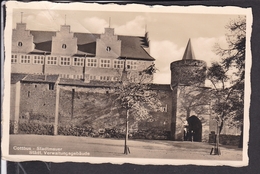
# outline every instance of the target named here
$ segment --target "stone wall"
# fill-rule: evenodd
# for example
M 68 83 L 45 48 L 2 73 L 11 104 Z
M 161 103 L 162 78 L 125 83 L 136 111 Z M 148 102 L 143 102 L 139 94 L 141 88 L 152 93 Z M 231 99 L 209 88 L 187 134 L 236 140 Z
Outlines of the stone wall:
M 11 84 L 10 95 L 10 120 L 14 120 L 15 118 L 15 108 L 16 102 L 15 102 L 16 100 L 16 96 L 17 98 L 16 93 L 16 84 Z
M 66 86 L 61 86 L 60 94 L 59 121 L 60 124 L 65 125 L 71 124 L 81 126 L 90 126 L 97 130 L 100 129 L 111 128 L 124 129 L 125 123 L 125 117 L 126 111 L 120 105 L 120 103 L 116 102 L 116 96 L 111 89 L 98 87 L 93 88 L 89 88 Z M 172 110 L 171 103 L 171 99 L 169 96 L 169 91 L 161 91 L 157 90 L 158 97 L 162 102 L 162 111 L 156 112 L 150 112 L 152 119 L 136 122 L 131 115 L 135 113 L 130 112 L 129 122 L 129 126 L 130 130 L 135 130 L 140 129 L 144 130 L 151 129 L 168 131 L 170 130 L 171 116 Z
M 240 135 L 230 135 L 220 134 L 219 140 L 220 144 L 224 145 L 228 145 L 237 146 L 239 145 L 240 137 Z M 209 135 L 209 143 L 215 143 L 216 134 L 213 132 L 212 131 Z
M 21 82 L 20 105 L 20 118 L 32 119 L 36 119 L 33 117 L 36 117 L 45 121 L 52 122 L 54 121 L 55 109 L 56 88 L 56 85 L 54 89 L 55 90 L 50 90 L 49 87 L 49 83 L 33 83 L 23 82 L 22 84 Z
M 196 85 L 203 86 L 205 85 L 206 73 L 206 64 L 204 61 L 198 60 L 179 60 L 181 61 L 176 61 L 171 63 L 171 85 L 174 86 L 182 84 L 189 85 Z

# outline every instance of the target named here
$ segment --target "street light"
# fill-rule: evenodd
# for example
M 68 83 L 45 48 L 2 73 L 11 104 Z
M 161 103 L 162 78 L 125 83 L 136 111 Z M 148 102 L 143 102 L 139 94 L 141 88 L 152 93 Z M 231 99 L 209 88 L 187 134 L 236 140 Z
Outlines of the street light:
M 221 152 L 219 146 L 219 131 L 220 129 L 219 122 L 217 119 L 216 123 L 217 121 L 217 131 L 215 143 L 214 147 L 212 147 L 210 154 L 211 155 L 221 155 Z

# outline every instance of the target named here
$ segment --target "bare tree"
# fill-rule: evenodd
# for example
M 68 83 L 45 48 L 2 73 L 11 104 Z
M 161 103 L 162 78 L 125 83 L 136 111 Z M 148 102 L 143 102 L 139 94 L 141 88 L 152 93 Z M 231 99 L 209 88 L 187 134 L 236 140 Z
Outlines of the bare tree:
M 152 117 L 149 111 L 159 111 L 161 104 L 157 96 L 157 93 L 151 89 L 151 83 L 147 83 L 147 75 L 151 75 L 155 72 L 154 65 L 150 66 L 146 70 L 139 72 L 138 77 L 132 78 L 131 76 L 131 72 L 127 72 L 124 63 L 124 69 L 122 73 L 121 80 L 122 81 L 115 86 L 115 95 L 117 95 L 117 100 L 120 104 L 126 110 L 125 121 L 125 137 L 124 154 L 130 153 L 130 150 L 128 146 L 129 121 L 130 116 L 134 121 L 146 120 Z

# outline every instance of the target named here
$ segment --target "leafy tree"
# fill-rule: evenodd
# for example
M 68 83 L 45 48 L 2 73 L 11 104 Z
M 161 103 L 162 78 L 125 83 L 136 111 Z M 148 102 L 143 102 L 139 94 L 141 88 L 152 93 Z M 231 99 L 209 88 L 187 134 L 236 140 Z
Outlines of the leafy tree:
M 223 127 L 224 121 L 229 119 L 230 123 L 237 123 L 243 124 L 244 93 L 245 64 L 245 58 L 246 26 L 246 20 L 245 16 L 241 16 L 237 18 L 230 21 L 226 28 L 227 30 L 226 39 L 228 47 L 227 48 L 223 48 L 218 44 L 215 45 L 215 53 L 223 59 L 218 63 L 214 62 L 208 70 L 208 78 L 214 86 L 212 93 L 214 97 L 213 101 L 213 110 L 217 115 L 217 121 L 220 125 L 218 134 L 220 133 Z
M 208 108 L 204 108 L 208 105 L 209 105 L 208 88 L 204 87 L 192 86 L 193 85 L 189 86 L 179 86 L 179 92 L 180 90 L 178 97 L 180 101 L 180 111 L 185 113 L 185 120 L 187 120 L 191 115 L 191 113 L 192 111 L 196 113 L 196 115 L 200 115 L 206 112 L 207 112 Z
M 116 85 L 115 88 L 115 93 L 117 96 L 117 100 L 124 109 L 125 107 L 125 137 L 124 154 L 126 154 L 130 153 L 130 150 L 127 143 L 128 141 L 129 125 L 129 121 L 130 118 L 136 121 L 145 120 L 151 119 L 152 115 L 148 113 L 151 111 L 158 111 L 160 108 L 161 104 L 159 100 L 158 101 L 157 93 L 151 89 L 151 84 L 147 82 L 147 75 L 151 75 L 151 71 L 153 73 L 156 71 L 150 69 L 139 72 L 139 73 L 138 77 L 132 78 L 132 76 L 131 72 L 127 72 L 125 68 L 125 62 L 124 64 L 124 69 L 122 73 L 121 80 L 121 82 Z M 150 68 L 154 68 L 152 67 L 147 67 Z

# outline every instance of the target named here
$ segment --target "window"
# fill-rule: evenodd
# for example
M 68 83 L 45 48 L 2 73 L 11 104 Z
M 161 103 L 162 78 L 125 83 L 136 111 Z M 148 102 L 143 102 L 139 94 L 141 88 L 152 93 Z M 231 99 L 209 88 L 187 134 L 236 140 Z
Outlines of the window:
M 60 65 L 66 66 L 70 65 L 70 57 L 61 57 L 60 60 Z
M 75 57 L 74 60 L 74 66 L 84 66 L 84 58 L 79 58 Z
M 49 86 L 49 90 L 54 90 L 54 83 L 50 83 Z
M 111 51 L 111 47 L 107 46 L 106 51 L 109 52 Z
M 50 56 L 48 57 L 47 58 L 47 64 L 50 65 L 56 65 L 57 63 L 57 57 Z
M 111 77 L 109 76 L 100 76 L 100 80 L 103 81 L 110 81 L 111 79 Z
M 30 56 L 28 55 L 21 55 L 21 63 L 25 64 L 29 64 L 30 62 Z
M 30 91 L 28 91 L 27 96 L 30 97 Z
M 90 75 L 90 80 L 96 80 L 96 76 L 94 76 Z
M 76 79 L 82 79 L 83 77 L 83 75 L 73 75 L 73 78 Z
M 126 69 L 135 70 L 136 70 L 137 66 L 137 62 L 135 61 L 127 61 L 126 64 Z
M 44 62 L 44 56 L 34 56 L 34 60 L 33 63 L 36 64 L 43 64 Z
M 113 81 L 119 81 L 120 79 L 120 77 L 118 75 L 117 77 L 113 77 Z
M 103 68 L 110 68 L 110 60 L 108 59 L 101 59 L 100 62 L 100 67 Z
M 62 44 L 62 49 L 66 49 L 67 48 L 66 44 Z
M 17 63 L 17 55 L 11 55 L 11 63 Z
M 114 68 L 121 69 L 125 68 L 124 67 L 124 61 L 122 60 L 114 60 Z
M 89 67 L 97 67 L 97 59 L 87 59 L 87 63 L 86 66 Z
M 22 45 L 22 42 L 18 42 L 18 46 L 21 47 L 22 47 L 23 43 Z

